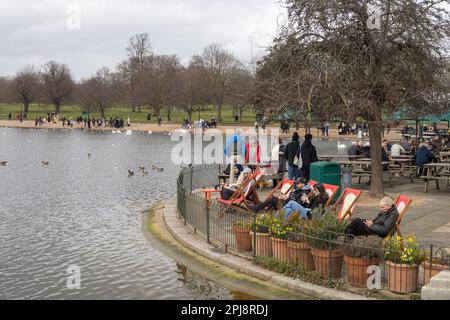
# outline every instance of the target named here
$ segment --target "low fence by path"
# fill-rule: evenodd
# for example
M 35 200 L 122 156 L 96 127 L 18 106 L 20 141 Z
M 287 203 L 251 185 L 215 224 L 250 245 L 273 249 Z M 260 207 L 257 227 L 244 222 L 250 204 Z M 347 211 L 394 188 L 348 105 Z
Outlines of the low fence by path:
M 364 289 L 386 289 L 396 293 L 415 293 L 420 291 L 421 287 L 429 283 L 430 279 L 441 271 L 449 268 L 449 257 L 445 251 L 431 246 L 418 248 L 420 255 L 425 261 L 419 265 L 395 264 L 385 260 L 389 257 L 401 257 L 408 254 L 408 242 L 405 238 L 405 250 L 399 251 L 378 246 L 368 246 L 367 242 L 349 241 L 343 235 L 295 225 L 279 229 L 277 220 L 264 220 L 260 216 L 226 212 L 217 201 L 207 199 L 201 190 L 213 188 L 219 184 L 219 176 L 225 166 L 211 165 L 209 166 L 195 166 L 181 170 L 177 183 L 177 209 L 180 217 L 189 229 L 210 244 L 227 252 L 245 257 L 271 270 L 316 282 L 333 283 Z

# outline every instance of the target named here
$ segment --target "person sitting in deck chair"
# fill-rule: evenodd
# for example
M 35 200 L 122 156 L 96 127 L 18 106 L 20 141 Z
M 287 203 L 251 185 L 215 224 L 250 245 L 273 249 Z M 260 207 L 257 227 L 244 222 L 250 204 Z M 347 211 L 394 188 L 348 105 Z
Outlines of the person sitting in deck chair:
M 394 229 L 396 224 L 399 217 L 399 213 L 395 205 L 394 200 L 389 197 L 384 197 L 380 202 L 380 213 L 373 221 L 365 220 L 358 218 L 352 221 L 348 226 L 345 231 L 345 235 L 354 237 L 361 236 L 366 236 L 377 235 L 383 239 L 390 235 Z
M 248 175 L 252 174 L 252 171 L 249 167 L 243 170 L 239 170 L 243 167 L 239 166 L 235 166 L 234 168 L 236 176 L 237 175 L 238 175 L 238 179 L 237 179 L 236 183 L 225 185 L 223 187 L 221 193 L 221 198 L 225 200 L 230 200 L 233 195 L 244 183 L 248 176 Z M 240 175 L 239 173 L 241 171 Z
M 276 210 L 280 209 L 292 200 L 299 199 L 304 193 L 304 188 L 307 184 L 306 180 L 302 178 L 299 178 L 296 183 L 292 191 L 287 194 L 278 196 L 280 197 L 275 196 L 271 197 L 265 201 L 254 205 L 247 205 L 248 208 L 256 213 L 263 210 Z
M 286 221 L 288 221 L 290 216 L 296 212 L 298 213 L 302 219 L 310 219 L 312 210 L 317 208 L 324 207 L 328 201 L 329 197 L 327 193 L 323 184 L 319 183 L 312 187 L 308 185 L 302 189 L 303 193 L 299 199 L 289 201 L 283 208 L 281 212 L 283 213 Z

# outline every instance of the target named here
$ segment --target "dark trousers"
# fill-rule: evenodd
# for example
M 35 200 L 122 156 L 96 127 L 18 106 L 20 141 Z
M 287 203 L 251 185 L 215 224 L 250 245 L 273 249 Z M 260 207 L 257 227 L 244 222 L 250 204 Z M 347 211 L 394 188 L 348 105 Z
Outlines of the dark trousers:
M 271 198 L 267 200 L 264 202 L 260 203 L 255 206 L 255 211 L 257 211 L 257 212 L 265 209 L 269 210 L 276 209 L 279 207 L 280 202 L 281 202 L 279 198 L 275 197 L 271 197 Z
M 351 235 L 356 237 L 359 236 L 367 236 L 374 235 L 374 232 L 365 224 L 364 220 L 358 218 L 354 220 L 353 220 L 346 229 L 345 232 L 346 235 Z

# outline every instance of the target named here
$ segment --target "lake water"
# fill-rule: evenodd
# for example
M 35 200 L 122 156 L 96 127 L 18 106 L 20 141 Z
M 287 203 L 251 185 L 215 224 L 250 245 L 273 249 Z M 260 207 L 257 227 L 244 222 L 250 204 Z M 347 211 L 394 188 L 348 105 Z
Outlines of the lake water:
M 152 247 L 142 234 L 140 212 L 158 201 L 174 195 L 178 168 L 171 163 L 170 155 L 172 143 L 167 135 L 94 133 L 75 131 L 0 129 L 0 160 L 8 160 L 7 167 L 0 167 L 0 299 L 239 299 L 241 295 L 227 290 L 196 275 Z M 81 290 L 67 290 L 67 268 L 70 264 L 81 267 Z M 140 176 L 138 165 L 144 165 L 151 174 L 147 176 Z M 163 167 L 165 172 L 158 173 L 151 171 L 151 165 Z M 126 173 L 130 169 L 134 170 L 137 176 L 129 178 Z M 50 161 L 50 166 L 43 166 L 40 161 Z M 333 149 L 326 144 L 329 153 Z

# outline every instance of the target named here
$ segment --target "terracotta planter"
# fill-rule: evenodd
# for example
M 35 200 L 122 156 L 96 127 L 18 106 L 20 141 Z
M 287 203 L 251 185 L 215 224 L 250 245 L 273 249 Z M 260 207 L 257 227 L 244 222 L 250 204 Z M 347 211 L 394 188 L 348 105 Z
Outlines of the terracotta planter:
M 272 247 L 270 239 L 270 235 L 267 233 L 256 233 L 255 250 L 256 256 L 263 257 L 271 257 L 272 255 Z M 252 240 L 252 244 L 254 240 L 254 234 L 255 233 L 251 232 L 250 233 Z
M 233 231 L 235 235 L 236 242 L 238 250 L 242 252 L 247 252 L 252 251 L 252 238 L 250 234 L 251 228 L 249 227 L 241 227 L 233 225 Z
M 429 261 L 422 263 L 422 267 L 424 268 L 424 285 L 426 285 L 430 283 L 431 279 L 432 278 L 438 275 L 441 271 L 450 270 L 450 267 L 447 265 L 438 264 L 434 263 L 432 265 Z
M 280 239 L 271 237 L 271 241 L 272 249 L 272 253 L 273 257 L 280 261 L 284 262 L 288 262 L 289 260 L 288 248 L 288 244 L 287 240 Z
M 403 264 L 396 264 L 389 261 L 386 263 L 388 267 L 388 286 L 389 290 L 395 293 L 405 294 L 412 293 L 417 291 L 418 283 L 419 265 L 412 266 Z
M 306 270 L 313 271 L 315 270 L 314 260 L 311 252 L 311 248 L 309 244 L 300 242 L 296 242 L 288 241 L 288 250 L 289 254 L 290 262 L 303 265 Z
M 367 287 L 367 281 L 371 274 L 368 274 L 368 269 L 370 266 L 379 265 L 379 258 L 364 259 L 366 258 L 356 258 L 352 257 L 344 256 L 344 261 L 347 266 L 348 270 L 348 281 L 352 286 L 361 287 Z
M 343 252 L 341 248 L 336 249 L 332 250 L 323 250 L 312 248 L 311 251 L 313 257 L 316 270 L 323 278 L 329 278 L 338 279 L 342 276 L 343 256 Z

